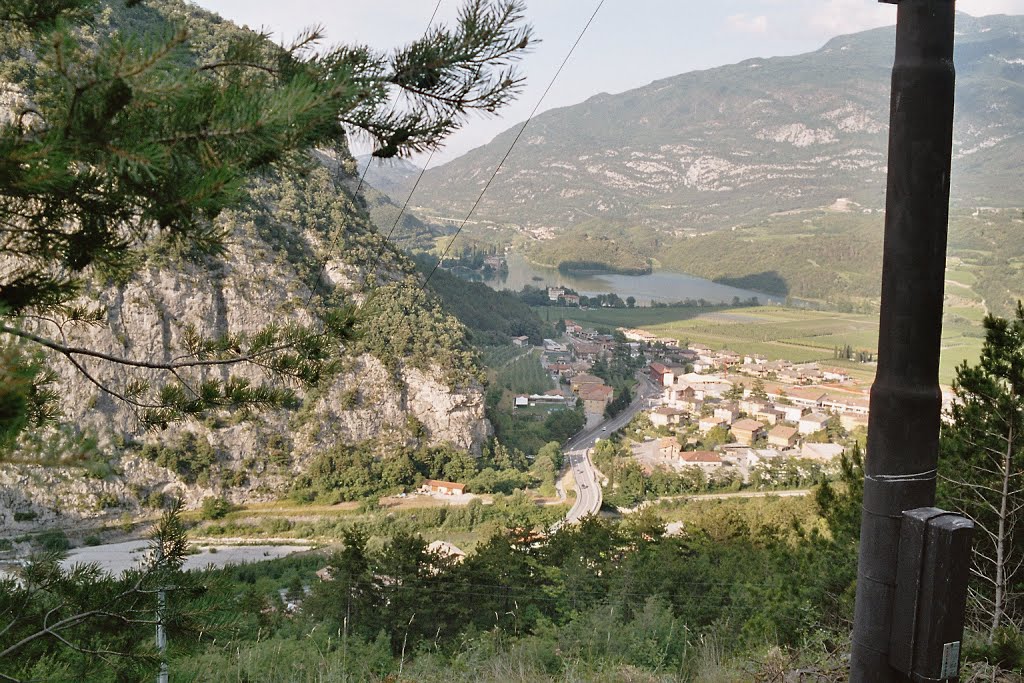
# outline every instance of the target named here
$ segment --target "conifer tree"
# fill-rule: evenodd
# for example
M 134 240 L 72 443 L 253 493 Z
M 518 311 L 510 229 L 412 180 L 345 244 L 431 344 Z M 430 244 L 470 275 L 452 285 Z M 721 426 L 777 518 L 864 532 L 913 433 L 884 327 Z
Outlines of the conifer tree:
M 987 632 L 990 644 L 1003 626 L 1019 625 L 1022 617 L 1020 569 L 1024 566 L 1024 450 L 1024 304 L 1018 303 L 1015 317 L 1009 320 L 988 315 L 984 321 L 986 336 L 979 364 L 971 367 L 965 362 L 957 368 L 953 388 L 956 395 L 949 422 L 942 428 L 939 497 L 943 503 L 972 518 L 975 522 L 973 576 L 970 599 L 979 630 Z

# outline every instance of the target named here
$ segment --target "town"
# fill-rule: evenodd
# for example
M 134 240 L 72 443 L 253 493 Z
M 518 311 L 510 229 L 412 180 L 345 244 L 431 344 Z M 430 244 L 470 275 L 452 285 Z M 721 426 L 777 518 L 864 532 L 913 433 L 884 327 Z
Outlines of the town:
M 565 333 L 557 339 L 543 339 L 539 360 L 556 386 L 543 394 L 517 395 L 515 407 L 546 406 L 552 410 L 581 404 L 591 430 L 619 411 L 611 410 L 616 390 L 592 371 L 596 363 L 607 363 L 614 355 L 628 355 L 639 369 L 634 378 L 649 388 L 634 418 L 614 435 L 627 439 L 634 457 L 648 476 L 658 470 L 676 473 L 699 471 L 710 488 L 757 484 L 784 485 L 775 473 L 786 468 L 813 470 L 823 477 L 836 470 L 839 457 L 854 444 L 864 445 L 868 420 L 868 387 L 854 380 L 846 370 L 814 363 L 798 363 L 713 349 L 701 344 L 686 344 L 677 339 L 660 337 L 644 330 L 619 328 L 611 332 L 587 328 L 572 320 L 562 320 L 557 327 Z M 512 344 L 528 348 L 529 338 L 515 337 Z

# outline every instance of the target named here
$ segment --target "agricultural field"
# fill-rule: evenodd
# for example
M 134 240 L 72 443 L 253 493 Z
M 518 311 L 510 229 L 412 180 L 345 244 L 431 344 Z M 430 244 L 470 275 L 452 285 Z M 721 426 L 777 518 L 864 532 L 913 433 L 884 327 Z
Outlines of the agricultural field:
M 674 308 L 598 309 L 574 311 L 567 316 L 582 324 L 604 327 L 638 327 L 662 336 L 678 338 L 681 342 L 700 343 L 716 349 L 727 349 L 741 353 L 757 353 L 772 359 L 784 359 L 796 362 L 822 361 L 847 368 L 860 381 L 868 383 L 874 379 L 874 365 L 835 360 L 835 350 L 849 345 L 854 352 L 864 351 L 877 356 L 878 319 L 872 315 L 809 310 L 774 306 L 736 308 Z M 956 366 L 965 360 L 972 363 L 978 359 L 984 334 L 980 323 L 985 308 L 969 304 L 948 308 L 943 331 L 939 381 L 946 386 L 952 382 Z M 957 299 L 957 304 L 972 300 L 964 296 Z

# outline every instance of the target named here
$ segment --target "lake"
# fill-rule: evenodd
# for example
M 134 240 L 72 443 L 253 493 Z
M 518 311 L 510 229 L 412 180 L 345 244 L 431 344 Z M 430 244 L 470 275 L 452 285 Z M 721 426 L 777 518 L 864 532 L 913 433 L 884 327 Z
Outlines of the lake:
M 486 280 L 486 284 L 497 290 L 507 289 L 519 292 L 526 285 L 537 287 L 559 286 L 571 288 L 582 295 L 591 296 L 613 292 L 624 299 L 632 295 L 641 306 L 652 302 L 671 303 L 689 299 L 697 300 L 701 299 L 716 303 L 731 303 L 736 296 L 745 301 L 755 296 L 762 303 L 784 303 L 780 297 L 720 284 L 687 274 L 664 271 L 658 271 L 644 275 L 594 274 L 579 275 L 562 273 L 558 269 L 534 265 L 520 254 L 510 252 L 507 256 L 508 277 Z

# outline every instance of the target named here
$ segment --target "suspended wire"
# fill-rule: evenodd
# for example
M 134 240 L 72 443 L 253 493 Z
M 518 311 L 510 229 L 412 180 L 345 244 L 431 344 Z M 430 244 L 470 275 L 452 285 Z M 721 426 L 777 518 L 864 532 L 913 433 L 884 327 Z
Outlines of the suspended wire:
M 308 306 L 316 290 L 316 286 L 325 271 L 327 263 L 343 231 L 343 226 L 339 225 L 335 233 L 319 267 L 308 285 L 309 291 L 304 307 Z M 357 198 L 362 187 L 369 169 L 373 162 L 374 157 L 371 154 L 361 174 L 353 196 Z M 423 35 L 426 36 L 434 21 L 442 0 L 437 0 Z M 394 112 L 399 100 L 400 95 L 395 97 L 388 115 Z
M 600 10 L 606 0 L 599 0 L 598 4 L 568 52 L 528 117 L 519 130 L 509 147 L 489 178 L 466 216 L 460 224 L 456 232 L 425 280 L 424 287 L 427 285 L 458 237 L 467 222 L 475 211 L 492 182 L 498 173 L 546 97 Z
M 371 274 L 375 273 L 384 252 L 390 243 L 391 239 L 409 204 L 421 180 L 431 161 L 436 149 L 432 149 L 426 161 L 422 167 L 411 189 L 392 226 L 381 245 L 376 254 L 372 267 L 365 272 L 362 285 L 364 287 Z

